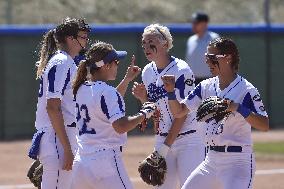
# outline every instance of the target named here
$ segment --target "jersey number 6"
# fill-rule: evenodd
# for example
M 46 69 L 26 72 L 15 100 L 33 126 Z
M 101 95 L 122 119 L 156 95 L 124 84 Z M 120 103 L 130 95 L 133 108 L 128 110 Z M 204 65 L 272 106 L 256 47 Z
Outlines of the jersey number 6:
M 79 135 L 86 134 L 96 134 L 96 132 L 94 128 L 89 128 L 88 130 L 87 124 L 90 120 L 90 119 L 87 106 L 84 104 L 83 103 L 80 108 L 80 105 L 76 103 L 77 112 L 77 116 L 76 118 L 78 123 L 79 121 L 82 117 L 81 118 L 81 114 L 84 110 L 85 114 L 85 118 L 83 118 L 83 125 L 81 129 L 79 131 Z

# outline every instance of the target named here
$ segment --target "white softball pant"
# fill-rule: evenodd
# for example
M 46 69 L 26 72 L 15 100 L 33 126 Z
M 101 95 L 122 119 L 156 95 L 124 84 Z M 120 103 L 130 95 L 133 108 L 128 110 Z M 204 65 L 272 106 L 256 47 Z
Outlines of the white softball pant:
M 77 155 L 74 162 L 73 167 L 73 173 L 72 184 L 71 189 L 109 189 L 113 188 L 118 189 L 133 189 L 132 185 L 125 169 L 121 157 L 121 153 L 119 149 L 113 149 L 101 150 L 97 152 L 93 153 L 89 155 Z
M 253 178 L 255 173 L 255 159 L 253 153 L 226 152 L 221 152 L 209 151 L 209 152 L 206 158 L 194 171 L 188 178 L 182 188 L 183 189 L 209 189 L 207 188 L 216 189 L 251 189 L 252 187 Z
M 68 171 L 62 170 L 64 157 L 63 158 L 64 151 L 59 139 L 55 134 L 53 130 L 49 131 L 46 131 L 43 135 L 41 140 L 40 145 L 39 159 L 43 165 L 43 173 L 41 187 L 43 189 L 70 189 L 70 185 L 71 181 L 72 171 Z M 77 148 L 76 136 L 77 130 L 76 128 L 69 128 L 66 130 L 72 149 L 74 155 L 75 155 Z
M 204 160 L 205 156 L 205 149 L 204 145 L 200 142 L 201 143 L 191 144 L 187 141 L 190 140 L 190 133 L 189 135 L 181 139 L 176 140 L 175 142 L 170 149 L 167 155 L 166 159 L 167 167 L 167 171 L 166 178 L 164 184 L 156 188 L 161 189 L 170 189 L 181 188 L 181 187 L 193 170 Z M 155 148 L 156 148 L 160 145 L 156 145 Z

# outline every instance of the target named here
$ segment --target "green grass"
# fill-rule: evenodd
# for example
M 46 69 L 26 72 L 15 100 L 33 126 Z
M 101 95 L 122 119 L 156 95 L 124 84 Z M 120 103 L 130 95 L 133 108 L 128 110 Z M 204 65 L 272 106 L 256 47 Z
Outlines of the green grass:
M 283 142 L 279 142 L 263 143 L 254 143 L 254 150 L 256 153 L 269 154 L 284 154 L 284 140 Z

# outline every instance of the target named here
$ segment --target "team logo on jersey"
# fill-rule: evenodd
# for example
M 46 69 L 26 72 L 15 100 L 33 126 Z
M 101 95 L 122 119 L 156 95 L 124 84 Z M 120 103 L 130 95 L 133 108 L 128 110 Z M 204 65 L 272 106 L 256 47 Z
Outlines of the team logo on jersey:
M 148 87 L 148 97 L 151 102 L 157 102 L 158 100 L 163 98 L 167 96 L 167 92 L 166 91 L 163 87 L 164 86 L 157 86 L 153 83 L 151 83 Z
M 265 111 L 265 110 L 264 106 L 260 106 L 259 108 L 261 111 Z
M 191 86 L 194 84 L 193 80 L 191 79 L 187 79 L 185 82 L 186 85 Z
M 258 94 L 254 96 L 253 99 L 255 101 L 261 101 L 261 98 L 259 94 Z

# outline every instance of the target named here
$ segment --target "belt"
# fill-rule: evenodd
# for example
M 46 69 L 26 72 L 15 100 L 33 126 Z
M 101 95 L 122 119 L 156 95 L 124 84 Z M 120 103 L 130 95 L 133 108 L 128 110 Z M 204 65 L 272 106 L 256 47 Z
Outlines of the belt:
M 210 150 L 212 150 L 218 152 L 242 152 L 242 146 L 210 146 L 210 148 L 209 146 Z
M 107 148 L 99 148 L 94 152 L 100 152 L 110 150 L 115 150 L 115 147 L 114 149 L 110 148 L 109 149 Z M 123 150 L 123 146 L 119 146 L 118 148 L 121 153 Z
M 177 137 L 182 136 L 189 134 L 194 133 L 197 131 L 195 130 L 191 130 L 181 133 L 178 134 Z M 158 135 L 165 137 L 169 134 L 167 133 L 158 133 Z

